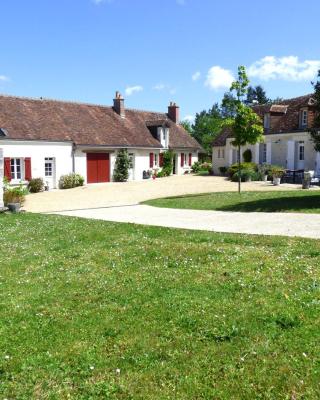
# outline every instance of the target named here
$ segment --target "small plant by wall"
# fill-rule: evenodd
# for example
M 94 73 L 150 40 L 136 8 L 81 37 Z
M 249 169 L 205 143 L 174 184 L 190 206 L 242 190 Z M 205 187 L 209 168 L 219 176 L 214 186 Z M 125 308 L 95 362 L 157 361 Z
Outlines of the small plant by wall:
M 246 149 L 243 153 L 243 161 L 246 163 L 251 163 L 252 161 L 252 151 L 250 149 Z
M 63 175 L 60 177 L 59 182 L 59 188 L 62 189 L 68 189 L 80 186 L 83 186 L 84 182 L 84 178 L 80 175 L 79 174 L 71 173 L 72 174 Z

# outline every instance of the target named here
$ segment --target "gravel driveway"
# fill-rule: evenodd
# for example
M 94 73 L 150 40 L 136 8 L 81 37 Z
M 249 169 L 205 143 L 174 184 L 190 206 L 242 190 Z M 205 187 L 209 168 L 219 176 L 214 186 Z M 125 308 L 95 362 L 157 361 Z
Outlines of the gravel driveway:
M 237 191 L 237 183 L 231 182 L 222 177 L 204 177 L 191 175 L 189 176 L 174 176 L 153 180 L 118 183 L 97 184 L 66 190 L 56 190 L 35 194 L 28 195 L 26 201 L 24 208 L 28 211 L 33 212 L 49 212 L 98 208 L 120 206 L 137 204 L 144 201 L 156 198 L 188 194 L 192 194 L 212 192 Z M 278 187 L 261 182 L 243 183 L 243 190 L 249 191 L 266 190 L 295 190 L 302 185 L 282 185 Z

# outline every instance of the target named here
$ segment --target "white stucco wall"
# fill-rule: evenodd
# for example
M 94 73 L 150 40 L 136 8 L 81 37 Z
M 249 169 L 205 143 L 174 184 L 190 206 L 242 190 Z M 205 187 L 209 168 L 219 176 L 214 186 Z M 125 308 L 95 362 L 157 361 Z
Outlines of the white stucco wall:
M 4 204 L 3 203 L 3 176 L 4 170 L 3 172 L 4 167 L 3 162 L 3 150 L 4 149 L 0 148 L 0 211 L 2 207 L 3 209 Z
M 54 158 L 55 164 L 54 186 L 57 187 L 60 176 L 72 172 L 72 144 L 69 142 L 62 143 L 54 142 L 26 141 L 16 141 L 4 140 L 0 142 L 3 149 L 3 157 L 18 158 L 22 158 L 31 157 L 31 164 L 32 178 L 42 178 L 46 182 L 44 163 L 45 165 L 45 158 L 50 157 Z M 11 182 L 15 184 L 19 182 Z
M 298 144 L 300 141 L 304 143 L 305 159 L 303 164 L 305 170 L 320 170 L 320 167 L 317 162 L 317 154 L 314 149 L 313 143 L 308 132 L 299 132 L 295 133 L 288 133 L 268 135 L 265 136 L 265 142 L 267 146 L 267 162 L 275 165 L 279 165 L 289 169 L 299 169 L 298 156 Z M 232 139 L 228 138 L 226 142 L 226 146 L 222 147 L 213 147 L 212 156 L 213 169 L 215 174 L 220 174 L 219 167 L 224 166 L 229 166 L 236 161 L 235 158 L 235 150 L 231 144 Z M 257 145 L 242 147 L 241 150 L 241 156 L 246 148 L 250 148 L 252 152 L 252 161 L 256 163 L 258 158 L 260 163 L 262 163 L 261 150 L 259 155 L 257 154 L 259 150 Z M 221 159 L 217 158 L 219 149 L 225 148 L 225 158 Z

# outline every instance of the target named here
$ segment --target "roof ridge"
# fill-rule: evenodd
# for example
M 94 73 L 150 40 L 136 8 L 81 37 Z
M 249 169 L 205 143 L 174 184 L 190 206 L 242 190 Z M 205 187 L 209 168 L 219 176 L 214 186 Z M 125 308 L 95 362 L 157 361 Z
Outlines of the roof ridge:
M 104 104 L 94 103 L 83 102 L 74 100 L 65 100 L 52 98 L 40 97 L 33 97 L 14 95 L 0 93 L 0 97 L 16 99 L 23 100 L 35 101 L 40 102 L 52 102 L 68 104 L 81 105 L 83 105 L 95 107 L 100 107 L 104 108 L 113 109 L 113 106 L 109 106 Z M 128 111 L 139 112 L 146 112 L 156 114 L 161 114 L 166 115 L 166 112 L 156 111 L 132 108 L 126 108 L 124 109 Z

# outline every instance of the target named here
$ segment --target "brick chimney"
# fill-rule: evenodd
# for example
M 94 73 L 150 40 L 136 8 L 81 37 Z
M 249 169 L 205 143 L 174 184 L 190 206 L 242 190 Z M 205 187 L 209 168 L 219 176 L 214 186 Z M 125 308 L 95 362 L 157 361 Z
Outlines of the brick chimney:
M 178 123 L 179 122 L 180 112 L 179 106 L 175 103 L 174 102 L 170 102 L 170 105 L 168 107 L 168 115 L 171 120 L 176 123 Z
M 114 105 L 113 108 L 115 112 L 121 116 L 121 118 L 125 118 L 125 114 L 124 99 L 121 94 L 117 91 L 115 95 L 114 101 Z

